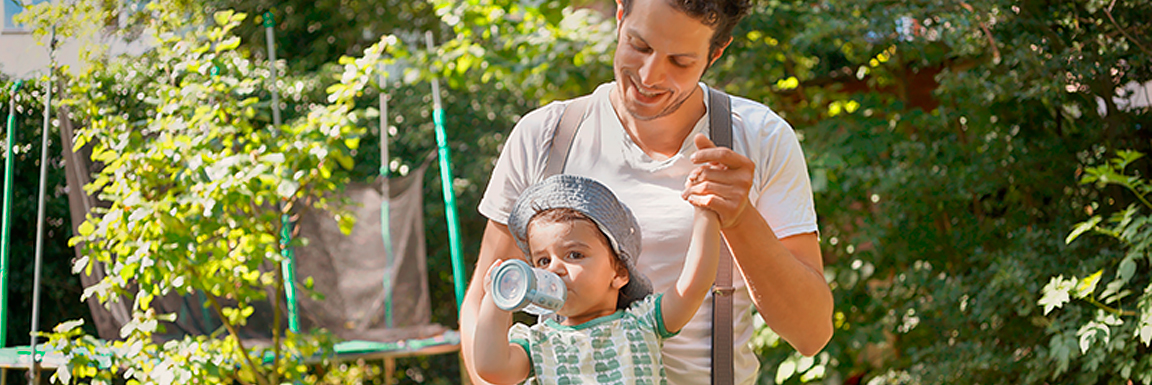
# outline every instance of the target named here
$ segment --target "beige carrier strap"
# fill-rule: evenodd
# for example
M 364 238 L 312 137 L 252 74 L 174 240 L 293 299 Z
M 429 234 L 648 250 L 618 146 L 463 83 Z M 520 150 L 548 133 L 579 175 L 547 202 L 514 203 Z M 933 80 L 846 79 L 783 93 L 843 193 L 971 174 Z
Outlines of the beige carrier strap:
M 717 273 L 713 291 L 712 369 L 712 385 L 730 385 L 734 383 L 733 340 L 733 314 L 732 259 L 722 255 L 719 259 Z M 718 146 L 732 149 L 732 138 L 730 98 L 723 92 L 710 88 L 709 93 L 710 100 L 709 119 L 712 141 Z
M 540 180 L 545 179 L 550 176 L 562 173 L 571 148 L 572 143 L 581 123 L 584 119 L 588 104 L 591 100 L 591 95 L 587 95 L 572 100 L 563 112 L 553 137 L 552 144 L 543 175 Z

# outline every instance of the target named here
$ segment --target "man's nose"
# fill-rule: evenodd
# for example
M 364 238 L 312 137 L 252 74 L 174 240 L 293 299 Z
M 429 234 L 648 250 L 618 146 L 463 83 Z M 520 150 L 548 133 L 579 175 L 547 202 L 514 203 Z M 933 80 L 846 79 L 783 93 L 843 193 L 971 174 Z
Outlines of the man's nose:
M 643 86 L 650 87 L 660 83 L 663 79 L 666 73 L 666 70 L 664 61 L 660 59 L 658 55 L 653 54 L 645 58 L 644 62 L 639 72 L 641 82 Z

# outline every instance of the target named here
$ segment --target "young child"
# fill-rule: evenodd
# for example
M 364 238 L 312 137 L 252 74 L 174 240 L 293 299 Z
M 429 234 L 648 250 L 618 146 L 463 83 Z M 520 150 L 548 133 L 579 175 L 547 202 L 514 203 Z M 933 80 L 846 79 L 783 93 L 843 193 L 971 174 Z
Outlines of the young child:
M 635 262 L 640 252 L 641 236 L 636 219 L 608 188 L 592 179 L 571 175 L 556 175 L 526 189 L 514 205 L 508 223 L 509 230 L 531 265 L 558 274 L 567 286 L 567 300 L 557 313 L 563 320 L 546 319 L 531 327 L 512 323 L 512 314 L 497 307 L 489 292 L 482 301 L 475 336 L 474 362 L 479 375 L 488 381 L 496 383 L 519 383 L 532 376 L 541 384 L 593 383 L 660 384 L 666 383 L 661 351 L 663 340 L 676 334 L 696 312 L 714 282 L 720 245 L 718 217 L 709 210 L 696 208 L 692 237 L 684 267 L 675 287 L 665 293 L 653 294 L 647 279 L 636 271 Z M 487 273 L 485 287 L 489 287 L 497 261 Z

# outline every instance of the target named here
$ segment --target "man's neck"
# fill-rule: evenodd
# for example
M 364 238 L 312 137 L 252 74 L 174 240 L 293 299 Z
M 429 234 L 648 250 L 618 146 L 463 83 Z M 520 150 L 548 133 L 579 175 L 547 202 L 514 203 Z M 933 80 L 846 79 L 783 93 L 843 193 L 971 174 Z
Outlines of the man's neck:
M 674 112 L 665 116 L 650 120 L 638 120 L 626 111 L 620 102 L 616 87 L 611 90 L 610 99 L 617 116 L 626 131 L 641 150 L 654 159 L 659 160 L 668 159 L 679 152 L 684 142 L 699 120 L 706 112 L 702 90 L 697 86 L 690 97 Z

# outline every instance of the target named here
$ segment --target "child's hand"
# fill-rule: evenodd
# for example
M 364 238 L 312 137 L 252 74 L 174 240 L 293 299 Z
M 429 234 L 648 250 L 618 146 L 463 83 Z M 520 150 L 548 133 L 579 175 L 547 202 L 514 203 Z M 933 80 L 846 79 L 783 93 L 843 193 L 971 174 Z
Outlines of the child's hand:
M 484 287 L 486 291 L 491 288 L 491 284 L 492 276 L 494 272 L 501 264 L 503 260 L 497 259 L 490 266 L 485 275 L 484 283 Z
M 493 295 L 490 291 L 492 287 L 492 281 L 494 273 L 501 264 L 502 264 L 503 260 L 497 259 L 492 264 L 487 271 L 484 276 L 484 281 L 483 286 L 485 290 L 485 297 L 484 301 L 494 303 Z

